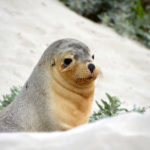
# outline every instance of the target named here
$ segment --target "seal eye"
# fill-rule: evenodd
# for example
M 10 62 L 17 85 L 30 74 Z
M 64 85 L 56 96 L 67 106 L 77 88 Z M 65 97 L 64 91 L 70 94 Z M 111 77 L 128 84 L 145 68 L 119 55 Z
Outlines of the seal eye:
M 65 66 L 69 66 L 71 64 L 72 60 L 71 58 L 68 58 L 64 59 L 64 64 Z
M 94 55 L 92 55 L 92 59 L 94 60 Z

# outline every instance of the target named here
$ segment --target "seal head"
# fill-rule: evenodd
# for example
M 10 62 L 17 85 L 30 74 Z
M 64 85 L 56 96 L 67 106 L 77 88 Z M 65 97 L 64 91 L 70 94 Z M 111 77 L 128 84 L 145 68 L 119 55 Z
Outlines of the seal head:
M 51 58 L 51 70 L 53 71 L 56 69 L 63 78 L 68 82 L 76 87 L 83 87 L 87 86 L 93 82 L 96 78 L 99 72 L 98 68 L 94 62 L 93 63 L 94 56 L 86 45 L 76 40 L 71 39 L 67 39 L 65 40 L 61 40 L 54 43 L 55 47 L 56 49 L 57 47 L 57 53 L 54 49 L 55 55 L 53 52 L 53 58 Z

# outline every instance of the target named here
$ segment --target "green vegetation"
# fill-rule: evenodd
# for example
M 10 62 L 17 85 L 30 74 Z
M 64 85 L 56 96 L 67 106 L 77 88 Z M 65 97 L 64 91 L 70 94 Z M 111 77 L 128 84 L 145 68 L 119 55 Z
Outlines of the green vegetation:
M 107 25 L 108 26 L 113 28 L 120 34 L 128 36 L 131 38 L 140 42 L 149 48 L 150 48 L 150 3 L 144 3 L 144 0 L 142 4 L 142 0 L 91 0 L 58 0 L 62 2 L 67 6 L 78 13 L 96 22 L 102 23 Z
M 108 97 L 109 102 L 105 101 L 106 100 L 101 99 L 102 105 L 100 105 L 96 100 L 96 103 L 99 109 L 98 111 L 93 113 L 90 118 L 89 122 L 94 122 L 94 121 L 109 117 L 115 116 L 122 113 L 135 112 L 144 113 L 146 109 L 145 107 L 138 107 L 135 105 L 134 105 L 132 110 L 127 110 L 129 109 L 123 108 L 121 106 L 121 101 L 115 96 L 111 96 L 107 93 L 106 92 L 107 99 Z
M 2 109 L 11 103 L 19 93 L 21 89 L 21 87 L 18 87 L 14 86 L 10 89 L 11 93 L 9 94 L 3 95 L 3 99 L 1 100 L 0 101 L 0 111 Z
M 108 97 L 109 102 L 105 101 L 106 100 L 101 99 L 102 105 L 100 105 L 96 100 L 96 103 L 99 109 L 98 111 L 93 113 L 90 118 L 89 122 L 93 122 L 97 120 L 103 119 L 103 118 L 115 116 L 123 113 L 134 112 L 144 113 L 146 109 L 145 107 L 140 108 L 135 105 L 134 105 L 132 110 L 127 110 L 129 109 L 123 108 L 121 106 L 121 101 L 115 96 L 111 96 L 107 93 L 106 92 L 107 99 Z M 4 95 L 2 100 L 0 100 L 0 110 L 1 110 L 5 107 L 9 105 L 15 98 L 19 93 L 22 88 L 23 87 L 18 87 L 14 86 L 9 90 L 11 91 L 10 94 L 8 94 Z

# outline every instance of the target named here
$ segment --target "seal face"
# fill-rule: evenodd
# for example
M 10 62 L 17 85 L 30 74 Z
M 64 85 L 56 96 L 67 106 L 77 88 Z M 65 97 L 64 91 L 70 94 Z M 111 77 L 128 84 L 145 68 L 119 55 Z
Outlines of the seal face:
M 60 55 L 55 56 L 55 59 L 52 61 L 56 63 L 55 64 L 52 69 L 57 69 L 57 70 L 66 81 L 75 86 L 80 87 L 84 87 L 89 84 L 94 80 L 95 80 L 98 74 L 98 69 L 94 63 L 93 64 L 92 56 L 90 53 L 89 49 L 84 49 L 82 48 L 78 49 L 74 49 L 74 47 L 68 47 L 69 50 L 63 51 L 65 52 L 58 54 Z
M 0 131 L 40 131 L 46 131 L 65 130 L 70 129 L 74 127 L 88 122 L 91 110 L 93 99 L 94 91 L 95 87 L 94 82 L 100 72 L 97 66 L 94 62 L 94 56 L 86 45 L 79 41 L 74 39 L 62 39 L 51 44 L 45 51 L 23 88 L 19 95 L 16 98 L 8 107 L 0 112 Z

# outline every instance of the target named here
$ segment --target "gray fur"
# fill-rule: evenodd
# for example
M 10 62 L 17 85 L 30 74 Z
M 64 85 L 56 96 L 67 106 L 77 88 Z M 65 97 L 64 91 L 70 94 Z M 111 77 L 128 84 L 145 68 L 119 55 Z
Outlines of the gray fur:
M 76 59 L 81 59 L 81 60 L 85 59 L 85 55 L 89 55 L 87 56 L 90 57 L 88 47 L 86 46 L 82 43 L 76 40 L 72 39 L 63 39 L 53 43 L 53 44 L 48 47 L 35 67 L 33 71 L 20 93 L 12 103 L 7 107 L 0 112 L 0 132 L 6 132 L 27 131 L 51 131 L 56 130 L 55 122 L 52 118 L 50 111 L 50 107 L 48 102 L 50 101 L 50 91 L 48 90 L 50 85 L 51 79 L 50 72 L 50 67 L 52 67 L 50 63 L 53 58 L 60 53 L 61 53 L 65 51 L 70 51 L 75 54 L 76 54 Z

